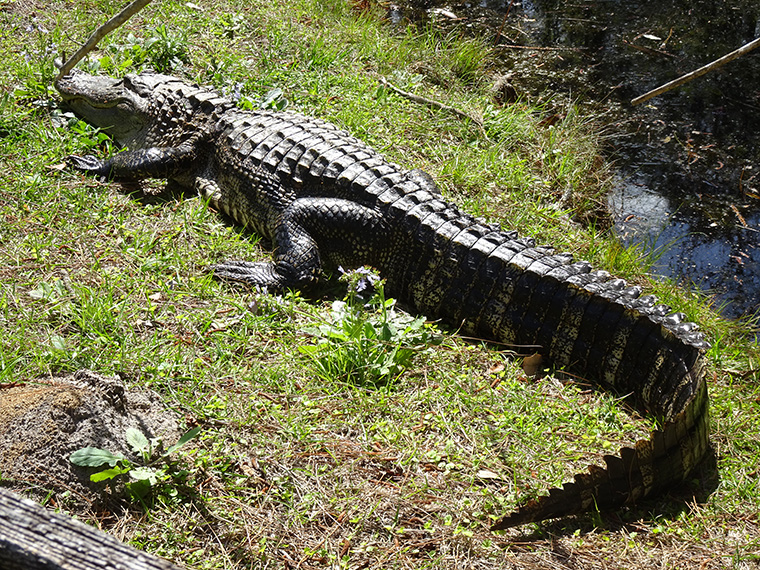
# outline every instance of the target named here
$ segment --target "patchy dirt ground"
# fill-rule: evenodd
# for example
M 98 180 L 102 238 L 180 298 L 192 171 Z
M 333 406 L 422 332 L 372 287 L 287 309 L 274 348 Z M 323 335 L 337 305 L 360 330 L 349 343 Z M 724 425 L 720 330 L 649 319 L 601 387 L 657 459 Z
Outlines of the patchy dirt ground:
M 69 376 L 45 378 L 26 383 L 0 387 L 0 484 L 13 490 L 29 492 L 44 499 L 51 491 L 61 498 L 65 492 L 78 506 L 98 508 L 117 498 L 104 490 L 104 485 L 92 483 L 89 479 L 92 469 L 77 467 L 68 458 L 73 451 L 89 446 L 133 456 L 125 439 L 125 430 L 130 427 L 138 428 L 149 437 L 159 437 L 168 442 L 178 438 L 178 426 L 174 415 L 165 408 L 156 394 L 142 390 L 128 390 L 118 377 L 103 376 L 89 371 L 79 371 Z

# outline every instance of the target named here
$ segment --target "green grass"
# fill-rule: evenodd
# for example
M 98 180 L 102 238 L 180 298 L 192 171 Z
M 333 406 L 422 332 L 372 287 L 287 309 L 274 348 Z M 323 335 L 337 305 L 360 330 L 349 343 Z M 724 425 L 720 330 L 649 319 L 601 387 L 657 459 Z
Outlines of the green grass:
M 425 168 L 439 181 L 446 196 L 466 209 L 574 253 L 632 281 L 644 284 L 702 325 L 715 346 L 709 353 L 714 446 L 720 475 L 719 487 L 700 503 L 691 501 L 690 488 L 620 515 L 606 514 L 491 534 L 487 526 L 523 499 L 540 493 L 646 432 L 650 425 L 625 410 L 615 397 L 551 378 L 528 379 L 508 352 L 464 341 L 443 330 L 443 341 L 417 351 L 405 373 L 389 385 L 374 387 L 317 374 L 303 348 L 317 342 L 309 331 L 327 322 L 331 303 L 343 294 L 327 291 L 312 299 L 261 296 L 211 279 L 206 267 L 222 259 L 261 259 L 269 256 L 254 237 L 232 228 L 196 196 L 157 202 L 136 200 L 129 186 L 99 182 L 59 167 L 68 154 L 113 151 L 100 133 L 61 113 L 49 88 L 57 50 L 69 52 L 119 7 L 115 2 L 48 3 L 0 1 L 0 52 L 5 60 L 0 79 L 0 382 L 27 382 L 44 375 L 89 368 L 157 391 L 181 419 L 204 426 L 202 439 L 186 455 L 198 497 L 152 508 L 148 517 L 137 507 L 99 519 L 105 529 L 138 546 L 195 568 L 380 567 L 386 568 L 537 567 L 751 567 L 760 555 L 758 472 L 760 468 L 758 347 L 745 339 L 746 325 L 724 322 L 702 298 L 665 283 L 650 283 L 643 274 L 641 255 L 609 241 L 601 204 L 608 173 L 598 154 L 597 125 L 570 106 L 551 128 L 540 125 L 550 110 L 524 101 L 499 109 L 487 93 L 496 70 L 489 50 L 479 39 L 428 29 L 390 29 L 377 6 L 364 13 L 339 0 L 280 2 L 156 2 L 111 36 L 84 67 L 117 74 L 150 65 L 234 92 L 255 104 L 276 88 L 289 108 L 332 120 L 408 168 Z M 379 86 L 381 75 L 400 88 L 449 104 L 482 119 L 483 132 L 472 122 L 408 101 Z M 565 212 L 554 205 L 572 188 Z

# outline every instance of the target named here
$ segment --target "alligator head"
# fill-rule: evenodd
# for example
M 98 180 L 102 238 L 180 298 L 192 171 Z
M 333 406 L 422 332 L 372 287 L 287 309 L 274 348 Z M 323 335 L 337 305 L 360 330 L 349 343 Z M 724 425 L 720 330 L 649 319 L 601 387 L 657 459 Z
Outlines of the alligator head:
M 173 77 L 152 73 L 143 73 L 139 75 L 127 75 L 121 79 L 90 75 L 76 70 L 68 75 L 58 80 L 55 85 L 65 104 L 86 121 L 104 129 L 121 145 L 127 146 L 133 141 L 140 139 L 153 120 L 150 111 L 150 102 L 154 90 L 171 81 L 177 81 Z

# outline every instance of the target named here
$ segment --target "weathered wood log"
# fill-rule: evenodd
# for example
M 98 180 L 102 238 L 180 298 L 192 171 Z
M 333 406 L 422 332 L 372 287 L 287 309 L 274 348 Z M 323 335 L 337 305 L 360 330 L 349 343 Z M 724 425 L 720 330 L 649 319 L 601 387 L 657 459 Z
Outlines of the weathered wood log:
M 55 513 L 34 502 L 5 489 L 0 489 L 0 570 L 180 570 L 178 566 L 127 545 L 95 528 L 61 514 Z

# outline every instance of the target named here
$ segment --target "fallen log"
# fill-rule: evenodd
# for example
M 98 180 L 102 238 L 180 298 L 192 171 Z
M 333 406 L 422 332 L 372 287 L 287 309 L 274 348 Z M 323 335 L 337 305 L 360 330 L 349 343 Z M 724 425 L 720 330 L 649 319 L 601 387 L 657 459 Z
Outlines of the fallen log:
M 180 570 L 178 566 L 127 545 L 97 529 L 62 514 L 55 513 L 28 499 L 23 498 L 9 490 L 0 488 L 0 569 L 7 570 L 100 570 L 105 568 L 117 570 Z

